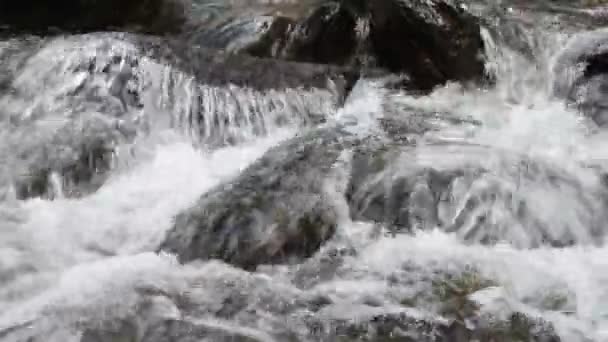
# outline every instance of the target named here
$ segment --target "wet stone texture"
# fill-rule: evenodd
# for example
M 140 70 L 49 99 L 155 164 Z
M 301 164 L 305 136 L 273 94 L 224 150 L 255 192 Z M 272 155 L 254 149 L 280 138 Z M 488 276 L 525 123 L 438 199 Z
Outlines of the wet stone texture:
M 454 145 L 451 154 L 453 161 L 442 165 L 446 155 L 434 154 L 448 145 L 439 144 L 422 147 L 386 145 L 375 149 L 369 149 L 355 155 L 350 185 L 347 194 L 353 220 L 369 220 L 387 225 L 398 232 L 411 232 L 415 230 L 426 230 L 438 227 L 472 243 L 492 244 L 498 241 L 509 241 L 512 245 L 523 248 L 532 248 L 547 245 L 558 247 L 581 243 L 593 244 L 606 233 L 602 223 L 606 218 L 603 208 L 607 206 L 608 194 L 605 190 L 590 189 L 563 170 L 559 170 L 555 165 L 546 165 L 521 156 L 483 146 L 468 145 Z M 569 220 L 556 221 L 534 209 L 543 205 L 545 199 L 534 196 L 534 191 L 541 188 L 556 194 L 567 193 L 578 198 L 576 216 Z M 501 154 L 505 159 L 497 164 L 483 162 L 491 159 L 490 154 Z M 583 221 L 587 230 L 581 230 L 579 223 Z M 520 191 L 524 186 L 529 192 Z
M 271 150 L 263 157 L 245 170 L 238 178 L 203 195 L 195 206 L 178 216 L 161 249 L 168 252 L 176 253 L 182 262 L 202 259 L 217 258 L 245 268 L 255 268 L 258 264 L 284 262 L 310 256 L 334 233 L 339 215 L 336 204 L 332 204 L 332 193 L 325 181 L 332 175 L 332 167 L 342 152 L 354 139 L 333 128 L 305 134 Z
M 407 89 L 427 91 L 448 81 L 480 81 L 484 78 L 483 46 L 478 19 L 466 11 L 459 2 L 442 0 L 424 1 L 383 0 L 366 2 L 351 0 L 327 2 L 298 19 L 282 17 L 277 17 L 268 24 L 263 34 L 243 50 L 252 55 L 299 61 L 344 65 L 385 68 L 391 72 L 408 74 L 410 78 Z
M 16 147 L 16 157 L 26 162 L 23 170 L 16 170 L 16 191 L 19 198 L 49 196 L 50 177 L 54 173 L 62 178 L 65 195 L 75 197 L 92 192 L 100 186 L 111 169 L 117 146 L 130 143 L 138 136 L 148 134 L 154 122 L 165 122 L 176 127 L 187 126 L 203 144 L 217 145 L 240 141 L 233 131 L 242 126 L 241 131 L 245 137 L 247 128 L 255 135 L 267 134 L 267 123 L 281 125 L 280 118 L 287 123 L 306 125 L 326 116 L 343 101 L 358 76 L 344 68 L 271 60 L 224 54 L 212 50 L 185 46 L 174 40 L 119 33 L 96 33 L 51 39 L 33 39 L 1 52 L 0 58 L 23 57 L 18 64 L 3 64 L 4 72 L 0 86 L 10 91 L 0 101 L 2 108 L 0 112 L 15 128 L 13 135 L 37 134 L 38 138 Z M 22 81 L 33 68 L 40 78 L 34 83 Z M 54 60 L 58 50 L 65 54 L 65 59 Z M 35 94 L 40 95 L 35 102 L 27 101 Z M 262 116 L 275 110 L 275 118 Z M 232 125 L 232 130 L 222 128 Z M 225 111 L 232 106 L 231 113 Z
M 608 29 L 598 29 L 586 32 L 574 36 L 557 60 L 554 69 L 557 76 L 554 87 L 556 95 L 564 98 L 584 113 L 598 125 L 604 128 L 608 123 L 608 104 L 605 95 L 608 90 L 608 51 L 605 46 L 608 39 Z
M 274 147 L 238 174 L 201 195 L 190 208 L 159 208 L 176 214 L 163 242 L 149 257 L 172 259 L 166 269 L 154 263 L 140 278 L 123 279 L 122 271 L 103 275 L 112 253 L 88 253 L 68 261 L 50 259 L 51 271 L 29 265 L 4 272 L 8 281 L 29 286 L 37 272 L 82 283 L 68 272 L 75 266 L 88 270 L 79 276 L 98 286 L 108 276 L 123 292 L 104 286 L 80 293 L 79 286 L 56 286 L 54 278 L 24 303 L 25 320 L 1 316 L 0 339 L 9 342 L 262 342 L 391 342 L 525 342 L 559 342 L 554 326 L 532 315 L 581 323 L 577 305 L 585 303 L 570 276 L 564 284 L 521 298 L 506 282 L 488 276 L 488 268 L 505 259 L 491 245 L 506 242 L 515 248 L 510 253 L 529 253 L 540 260 L 550 248 L 599 245 L 606 234 L 608 195 L 607 188 L 584 182 L 571 168 L 515 151 L 475 143 L 429 140 L 425 134 L 447 128 L 482 128 L 483 122 L 438 111 L 383 103 L 366 122 L 344 123 L 342 113 L 355 120 L 378 101 L 401 97 L 408 103 L 425 102 L 416 96 L 452 81 L 479 85 L 485 82 L 484 47 L 480 25 L 491 22 L 470 13 L 466 3 L 454 0 L 342 0 L 290 5 L 283 2 L 225 1 L 123 0 L 25 0 L 0 2 L 0 36 L 42 35 L 0 45 L 0 117 L 8 126 L 0 177 L 14 182 L 17 198 L 47 197 L 24 206 L 36 224 L 54 218 L 54 196 L 80 197 L 96 192 L 111 174 L 119 151 L 155 129 L 189 130 L 189 142 L 208 151 L 228 145 L 246 144 L 278 127 L 298 130 L 297 136 Z M 601 29 L 576 37 L 556 60 L 554 92 L 602 126 L 608 124 L 606 30 Z M 371 92 L 354 96 L 365 102 L 355 114 L 348 98 L 361 75 L 391 76 L 410 93 Z M 139 239 L 149 231 L 131 232 L 129 225 L 146 221 L 138 202 L 122 211 L 111 232 L 101 232 L 98 239 Z M 30 241 L 35 249 L 47 242 L 44 230 L 15 223 L 15 231 L 36 236 L 1 251 L 12 262 L 26 256 Z M 517 24 L 500 34 L 528 59 L 535 59 L 536 42 L 525 42 L 526 26 Z M 125 241 L 118 263 L 129 265 L 124 274 L 141 269 L 134 258 L 142 251 Z M 500 316 L 475 300 L 489 294 L 491 300 L 511 300 L 520 306 L 506 305 Z M 256 11 L 250 20 L 240 9 L 259 6 L 270 10 Z M 117 213 L 104 203 L 94 203 L 101 214 Z M 96 229 L 97 208 L 83 204 L 94 216 L 89 224 Z M 558 10 L 563 1 L 542 2 L 547 9 Z M 64 227 L 80 241 L 81 227 Z M 57 225 L 81 220 L 57 216 Z M 482 265 L 486 273 L 470 268 L 469 263 Z M 535 265 L 521 263 L 522 270 L 533 271 Z M 103 268 L 89 269 L 89 262 L 98 262 Z M 153 289 L 143 289 L 149 275 Z M 435 253 L 438 246 L 450 254 Z M 500 21 L 494 29 L 505 29 Z
M 95 31 L 123 29 L 147 33 L 156 33 L 179 32 L 186 21 L 187 6 L 185 1 L 176 0 L 56 0 L 51 2 L 43 0 L 24 0 L 22 1 L 1 1 L 0 6 L 0 34 L 13 34 L 28 33 L 49 34 L 63 31 L 79 33 Z

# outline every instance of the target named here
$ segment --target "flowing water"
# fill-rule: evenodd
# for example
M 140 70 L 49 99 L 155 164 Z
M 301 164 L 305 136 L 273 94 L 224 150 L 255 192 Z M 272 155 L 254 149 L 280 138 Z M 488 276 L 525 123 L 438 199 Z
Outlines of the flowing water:
M 516 42 L 496 34 L 490 24 L 484 32 L 488 67 L 496 75 L 496 85 L 482 90 L 452 83 L 420 98 L 384 88 L 377 80 L 360 80 L 342 108 L 335 107 L 331 92 L 298 90 L 270 91 L 199 85 L 185 74 L 149 60 L 138 63 L 139 77 L 130 86 L 144 90 L 140 99 L 111 93 L 117 78 L 77 71 L 81 68 L 116 68 L 118 76 L 127 70 L 124 53 L 130 46 L 112 41 L 110 50 L 104 50 L 106 37 L 92 35 L 87 39 L 58 38 L 31 50 L 41 42 L 10 40 L 0 43 L 0 66 L 9 80 L 0 79 L 0 89 L 12 89 L 0 96 L 0 157 L 0 341 L 101 341 L 89 331 L 128 329 L 121 325 L 130 322 L 139 340 L 154 341 L 154 330 L 160 321 L 174 320 L 254 341 L 316 341 L 310 329 L 331 329 L 329 322 L 364 322 L 379 314 L 400 315 L 436 322 L 449 320 L 436 289 L 444 277 L 475 277 L 469 295 L 482 313 L 501 319 L 517 312 L 550 324 L 563 341 L 608 341 L 608 246 L 603 239 L 608 226 L 602 172 L 608 172 L 608 136 L 555 93 L 556 84 L 565 83 L 561 53 L 584 40 L 575 29 L 545 25 L 554 18 L 544 12 L 531 19 L 520 13 L 511 13 L 520 33 Z M 155 253 L 176 215 L 193 205 L 201 194 L 238 176 L 241 171 L 270 149 L 314 124 L 317 115 L 324 115 L 325 126 L 347 121 L 360 134 L 374 134 L 378 119 L 394 116 L 405 118 L 416 113 L 428 113 L 428 121 L 438 120 L 433 129 L 417 137 L 418 143 L 395 161 L 392 167 L 402 173 L 416 168 L 457 169 L 472 165 L 488 170 L 477 178 L 454 181 L 449 190 L 451 198 L 439 208 L 441 222 L 457 222 L 463 206 L 475 199 L 474 212 L 446 231 L 445 224 L 405 234 L 384 234 L 391 228 L 352 219 L 343 198 L 343 178 L 350 176 L 337 164 L 331 187 L 340 211 L 338 233 L 311 258 L 293 266 L 261 266 L 253 273 L 214 260 L 180 265 L 172 254 Z M 82 141 L 95 140 L 103 136 L 117 146 L 101 180 L 89 190 L 72 186 L 57 173 L 47 177 L 51 193 L 23 200 L 17 184 L 31 168 L 50 169 L 59 161 L 74 160 Z M 442 112 L 475 124 L 465 125 L 435 119 Z M 515 215 L 514 202 L 525 202 L 529 215 Z M 482 215 L 488 223 L 481 233 L 473 220 Z M 542 237 L 535 235 L 534 225 L 542 226 Z M 194 120 L 191 113 L 200 113 L 201 120 Z M 68 194 L 76 187 L 78 196 Z

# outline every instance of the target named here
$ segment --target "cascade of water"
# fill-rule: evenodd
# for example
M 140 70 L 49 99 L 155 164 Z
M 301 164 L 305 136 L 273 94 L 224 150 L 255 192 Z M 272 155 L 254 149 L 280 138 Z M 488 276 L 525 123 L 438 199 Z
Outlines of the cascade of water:
M 608 340 L 608 247 L 605 243 L 608 196 L 602 176 L 608 172 L 608 137 L 564 98 L 562 88 L 571 84 L 571 49 L 595 43 L 603 33 L 576 35 L 567 27 L 545 27 L 555 13 L 534 12 L 545 21 L 536 23 L 520 11 L 521 3 L 502 1 L 512 19 L 489 20 L 483 31 L 487 66 L 495 84 L 479 89 L 452 83 L 421 97 L 386 88 L 376 80 L 360 80 L 341 109 L 333 89 L 259 89 L 231 84 L 208 84 L 187 72 L 142 55 L 132 42 L 103 35 L 60 37 L 48 41 L 0 43 L 0 117 L 0 341 L 89 342 L 127 340 L 142 342 L 241 339 L 245 341 L 335 341 L 345 338 L 373 341 L 387 331 L 429 342 L 440 327 L 456 321 L 509 341 L 544 334 L 575 342 Z M 236 211 L 251 211 L 240 227 L 228 227 L 232 216 L 218 217 L 223 250 L 232 250 L 239 242 L 238 229 L 250 229 L 252 240 L 242 244 L 258 252 L 255 242 L 271 240 L 277 250 L 285 243 L 279 233 L 291 223 L 290 217 L 277 218 L 261 211 L 270 205 L 255 203 L 269 192 L 274 195 L 276 217 L 325 203 L 335 220 L 335 234 L 310 257 L 293 264 L 261 266 L 248 272 L 214 259 L 179 264 L 174 255 L 155 252 L 175 223 L 173 218 L 191 208 L 200 225 L 212 212 L 195 212 L 202 194 L 231 199 Z M 105 176 L 77 198 L 70 197 L 72 183 L 89 176 L 90 168 Z M 404 143 L 384 132 L 384 124 L 403 129 Z M 303 128 L 326 122 L 319 134 L 300 134 Z M 24 178 L 35 198 L 23 199 Z M 343 127 L 344 141 L 334 137 L 334 126 Z M 273 227 L 258 227 L 255 223 L 275 219 Z M 48 191 L 45 198 L 35 188 L 42 185 Z

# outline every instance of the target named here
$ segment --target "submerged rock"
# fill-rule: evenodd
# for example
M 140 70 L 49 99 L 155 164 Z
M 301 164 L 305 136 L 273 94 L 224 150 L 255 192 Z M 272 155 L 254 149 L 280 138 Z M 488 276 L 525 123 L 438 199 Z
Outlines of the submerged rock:
M 557 342 L 561 341 L 550 326 L 546 327 L 546 323 L 528 319 L 524 314 L 514 314 L 509 320 L 497 322 L 486 322 L 486 324 L 475 327 L 467 327 L 461 322 L 455 322 L 447 324 L 440 319 L 417 319 L 406 314 L 388 314 L 370 317 L 369 321 L 351 321 L 335 322 L 333 328 L 335 332 L 320 336 L 315 336 L 319 341 L 360 342 L 468 342 L 472 341 L 489 342 Z
M 0 6 L 0 33 L 4 31 L 9 34 L 20 33 L 50 33 L 54 31 L 62 31 L 82 33 L 87 32 L 119 29 L 149 33 L 164 33 L 179 32 L 186 21 L 187 4 L 180 0 L 56 0 L 52 1 L 40 0 L 23 0 L 21 1 L 1 1 Z
M 332 236 L 338 223 L 340 206 L 332 192 L 332 168 L 347 145 L 353 142 L 351 138 L 338 130 L 330 129 L 311 132 L 270 150 L 266 155 L 242 172 L 238 178 L 203 195 L 195 206 L 177 216 L 173 227 L 160 249 L 177 255 L 182 263 L 198 259 L 220 259 L 232 264 L 248 269 L 267 263 L 284 263 L 311 256 L 328 239 Z
M 221 263 L 210 262 L 191 266 L 196 275 L 191 281 L 196 284 L 188 291 L 167 297 L 151 293 L 145 294 L 129 316 L 125 318 L 104 317 L 108 322 L 79 322 L 88 328 L 82 335 L 81 342 L 104 342 L 127 341 L 150 342 L 227 341 L 286 341 L 295 342 L 318 341 L 326 342 L 345 341 L 372 342 L 385 341 L 447 342 L 488 341 L 510 342 L 515 341 L 555 342 L 559 340 L 551 324 L 518 312 L 510 312 L 497 316 L 482 313 L 478 304 L 470 298 L 476 293 L 497 285 L 471 270 L 449 274 L 429 271 L 430 279 L 420 279 L 409 272 L 403 271 L 421 292 L 416 294 L 417 303 L 392 303 L 397 299 L 389 294 L 392 289 L 396 293 L 409 293 L 403 289 L 412 287 L 405 278 L 400 282 L 384 278 L 372 290 L 363 285 L 360 293 L 342 293 L 348 297 L 335 296 L 339 286 L 333 286 L 332 281 L 315 289 L 303 290 L 284 278 L 269 277 L 261 272 L 245 272 Z M 384 301 L 365 300 L 359 296 L 367 291 L 371 291 Z M 363 275 L 360 270 L 349 275 L 357 278 Z M 366 273 L 366 281 L 373 279 L 374 275 Z M 348 277 L 336 281 L 347 281 Z
M 271 89 L 300 88 L 308 89 L 313 88 L 328 88 L 328 79 L 333 81 L 343 99 L 359 77 L 359 72 L 351 68 L 309 63 L 300 63 L 264 58 L 258 58 L 245 55 L 237 55 L 199 46 L 185 46 L 178 40 L 159 41 L 153 38 L 146 38 L 136 40 L 141 52 L 150 57 L 170 64 L 194 76 L 201 82 L 213 85 L 224 85 L 229 84 L 261 90 Z
M 490 244 L 498 242 L 508 242 L 519 248 L 529 248 L 547 245 L 560 247 L 575 244 L 596 244 L 605 233 L 604 223 L 607 218 L 605 212 L 608 195 L 601 187 L 586 184 L 555 165 L 505 151 L 483 146 L 441 143 L 422 146 L 388 146 L 364 150 L 354 156 L 350 189 L 348 195 L 352 218 L 359 220 L 370 220 L 381 223 L 400 231 L 410 232 L 419 229 L 432 229 L 438 227 L 448 232 L 453 232 L 467 242 Z M 572 200 L 567 203 L 547 198 L 567 198 Z
M 225 342 L 263 342 L 268 341 L 265 334 L 257 334 L 262 336 L 256 336 L 255 331 L 246 329 L 239 331 L 236 327 L 219 323 L 210 322 L 206 324 L 201 323 L 197 324 L 182 320 L 172 319 L 158 322 L 154 325 L 142 331 L 128 321 L 121 322 L 119 326 L 111 330 L 107 329 L 103 330 L 90 330 L 85 332 L 80 342 L 197 342 L 202 341 Z
M 252 43 L 245 48 L 246 52 L 255 56 L 279 58 L 289 60 L 329 64 L 347 65 L 354 61 L 359 43 L 359 38 L 356 30 L 357 18 L 346 6 L 337 2 L 329 2 L 321 5 L 308 14 L 303 14 L 301 18 L 295 18 L 276 16 L 260 39 Z
M 175 224 L 160 249 L 178 255 L 181 261 L 217 259 L 248 269 L 264 264 L 297 261 L 310 256 L 332 235 L 344 207 L 340 203 L 348 205 L 352 220 L 378 222 L 396 233 L 439 228 L 455 234 L 468 243 L 493 244 L 505 241 L 519 248 L 533 248 L 546 245 L 559 247 L 575 244 L 596 244 L 605 233 L 606 208 L 608 193 L 600 187 L 584 183 L 556 165 L 492 147 L 452 143 L 436 143 L 418 144 L 407 135 L 396 134 L 391 130 L 398 126 L 401 133 L 422 134 L 438 123 L 425 122 L 432 117 L 411 115 L 410 122 L 385 121 L 379 127 L 387 130 L 386 134 L 355 135 L 339 128 L 323 128 L 291 140 L 271 150 L 236 179 L 205 194 L 194 207 L 177 216 Z M 348 187 L 332 195 L 327 192 L 328 183 L 335 182 L 332 177 L 338 171 L 348 175 Z M 350 155 L 348 163 L 335 167 L 344 153 Z M 431 116 L 436 120 L 451 120 L 455 118 Z
M 608 92 L 608 29 L 599 29 L 575 35 L 556 60 L 554 67 L 556 78 L 554 89 L 556 95 L 565 99 L 579 109 L 601 127 L 608 125 L 608 102 L 605 97 Z
M 0 96 L 0 115 L 10 126 L 0 137 L 23 142 L 12 149 L 3 149 L 0 153 L 7 153 L 6 160 L 13 160 L 9 177 L 16 183 L 18 198 L 48 195 L 52 174 L 59 176 L 65 196 L 76 196 L 89 193 L 99 187 L 112 167 L 119 147 L 131 144 L 136 138 L 159 130 L 174 129 L 192 138 L 196 143 L 213 147 L 243 142 L 252 137 L 267 134 L 275 128 L 288 125 L 304 126 L 321 121 L 335 110 L 357 77 L 345 69 L 224 54 L 214 50 L 183 46 L 177 41 L 137 35 L 108 33 L 80 35 L 21 43 L 22 51 L 1 50 L 0 57 L 20 55 L 25 57 L 18 63 L 1 64 L 3 73 L 0 86 L 7 91 Z
M 270 150 L 259 160 L 244 171 L 238 178 L 203 195 L 195 206 L 176 217 L 174 226 L 159 249 L 178 255 L 182 263 L 198 259 L 220 259 L 234 265 L 249 269 L 261 264 L 297 261 L 310 256 L 317 251 L 321 244 L 331 237 L 341 215 L 347 215 L 346 184 L 350 180 L 351 186 L 360 187 L 367 186 L 365 176 L 371 176 L 370 170 L 360 162 L 370 150 L 380 153 L 384 141 L 391 141 L 394 146 L 407 146 L 411 141 L 391 130 L 400 127 L 399 132 L 418 135 L 432 128 L 434 124 L 424 122 L 429 116 L 413 116 L 404 122 L 386 121 L 377 128 L 367 127 L 356 134 L 345 126 L 333 126 L 316 129 L 286 142 Z M 351 165 L 351 152 L 355 162 Z M 365 219 L 371 219 L 373 215 L 366 215 Z
M 18 199 L 37 197 L 55 198 L 60 197 L 78 197 L 91 193 L 101 186 L 106 180 L 115 160 L 116 147 L 121 143 L 133 139 L 133 133 L 122 130 L 117 126 L 117 122 L 111 119 L 96 115 L 86 115 L 64 124 L 59 128 L 39 128 L 28 125 L 18 128 L 19 134 L 26 134 L 26 130 L 30 129 L 30 133 L 37 130 L 38 137 L 28 142 L 24 141 L 10 151 L 16 154 L 12 158 L 15 191 Z M 10 135 L 14 139 L 18 135 Z

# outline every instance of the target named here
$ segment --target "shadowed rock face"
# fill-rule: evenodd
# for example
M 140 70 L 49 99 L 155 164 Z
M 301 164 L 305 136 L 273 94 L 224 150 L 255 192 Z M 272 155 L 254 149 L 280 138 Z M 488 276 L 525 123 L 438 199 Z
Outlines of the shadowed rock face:
M 342 4 L 331 2 L 323 5 L 314 10 L 311 14 L 300 19 L 296 19 L 285 17 L 275 17 L 265 34 L 257 41 L 246 48 L 246 52 L 255 56 L 279 58 L 289 60 L 319 63 L 344 65 L 353 62 L 357 52 L 358 40 L 356 29 L 357 17 Z
M 406 73 L 412 77 L 407 87 L 418 90 L 429 90 L 448 81 L 475 81 L 483 78 L 484 70 L 482 56 L 484 48 L 477 19 L 452 1 L 437 0 L 429 1 L 404 1 L 398 0 L 361 2 L 345 0 L 327 3 L 299 19 L 276 17 L 262 37 L 244 50 L 249 53 L 258 56 L 281 58 L 291 60 L 338 64 L 361 64 L 381 67 L 397 73 Z
M 242 142 L 248 135 L 264 135 L 273 127 L 287 124 L 308 125 L 322 119 L 339 105 L 356 79 L 356 75 L 345 68 L 273 60 L 227 54 L 210 49 L 186 46 L 176 40 L 120 33 L 97 33 L 22 42 L 0 53 L 0 59 L 23 56 L 18 63 L 3 63 L 0 85 L 8 91 L 1 99 L 0 116 L 16 127 L 10 135 L 34 135 L 36 139 L 25 139 L 12 153 L 23 161 L 18 164 L 28 166 L 15 172 L 18 198 L 47 195 L 51 175 L 55 173 L 63 178 L 66 195 L 73 196 L 89 193 L 99 187 L 112 167 L 112 159 L 116 148 L 151 130 L 155 126 L 189 130 L 196 142 L 214 147 Z M 64 58 L 55 58 L 60 52 Z
M 124 341 L 151 342 L 196 342 L 200 341 L 233 342 L 262 342 L 265 340 L 252 336 L 248 336 L 246 332 L 230 331 L 227 327 L 217 326 L 196 325 L 186 321 L 174 320 L 167 320 L 158 323 L 142 332 L 137 331 L 138 327 L 134 326 L 127 321 L 123 322 L 114 330 L 96 331 L 90 330 L 85 333 L 80 342 L 120 342 Z
M 480 79 L 484 71 L 482 56 L 483 48 L 479 25 L 476 19 L 457 5 L 454 1 L 434 0 L 429 1 L 417 0 L 415 1 L 372 1 L 368 3 L 371 19 L 370 41 L 375 55 L 380 66 L 386 67 L 394 72 L 405 72 L 411 76 L 415 85 L 421 89 L 430 89 L 449 80 L 464 81 Z
M 608 92 L 608 50 L 606 46 L 608 39 L 608 29 L 599 29 L 574 36 L 568 46 L 556 61 L 554 69 L 556 76 L 555 93 L 576 106 L 599 126 L 604 127 L 608 124 L 608 102 L 605 97 Z
M 542 322 L 535 322 L 520 314 L 514 314 L 512 318 L 506 323 L 501 322 L 472 330 L 465 327 L 463 323 L 453 323 L 449 325 L 443 325 L 439 322 L 417 320 L 405 315 L 391 315 L 370 317 L 370 321 L 356 323 L 348 321 L 328 323 L 328 333 L 311 334 L 316 341 L 329 342 L 466 342 L 473 340 L 499 342 L 527 341 L 532 342 L 559 342 L 560 340 L 550 328 L 545 328 Z M 225 342 L 258 342 L 269 341 L 269 336 L 244 329 L 241 332 L 230 326 L 193 324 L 189 322 L 176 320 L 167 320 L 156 325 L 147 330 L 141 338 L 137 338 L 134 328 L 126 326 L 117 331 L 89 332 L 82 338 L 80 342 L 111 342 L 126 341 L 149 342 L 195 342 L 202 341 Z M 292 342 L 308 341 L 308 339 L 300 338 L 294 333 L 288 336 L 280 336 Z M 314 331 L 315 327 L 311 325 L 310 329 Z
M 37 0 L 25 0 L 21 1 L 3 1 L 0 5 L 0 27 L 10 33 L 18 33 L 27 32 L 44 34 L 59 30 L 79 33 L 104 30 L 121 29 L 149 33 L 172 33 L 179 32 L 186 21 L 186 14 L 187 6 L 180 0 L 57 0 L 53 1 Z
M 604 222 L 608 195 L 605 191 L 586 186 L 565 171 L 553 165 L 531 160 L 526 157 L 484 146 L 450 144 L 445 145 L 417 147 L 399 146 L 385 146 L 355 154 L 350 189 L 347 194 L 353 219 L 379 222 L 401 232 L 439 228 L 455 234 L 469 243 L 491 244 L 501 241 L 522 248 L 533 248 L 546 245 L 558 247 L 576 244 L 595 244 L 605 233 Z M 564 204 L 562 214 L 567 211 L 558 221 L 544 209 L 548 196 L 539 193 L 550 193 L 552 198 L 572 197 L 577 199 L 574 203 Z M 450 149 L 449 155 L 441 151 Z
M 383 135 L 381 131 L 375 132 L 381 136 L 364 134 L 356 136 L 341 126 L 319 128 L 292 139 L 272 149 L 233 181 L 220 186 L 202 196 L 196 205 L 176 217 L 174 226 L 159 249 L 178 255 L 181 262 L 188 262 L 198 259 L 220 259 L 234 265 L 248 269 L 267 263 L 285 263 L 311 256 L 327 240 L 332 237 L 340 216 L 348 214 L 345 192 L 350 173 L 359 187 L 364 180 L 358 173 L 368 174 L 369 170 L 360 165 L 351 165 L 351 152 L 356 160 L 362 158 L 364 152 L 382 147 Z M 422 133 L 433 126 L 420 123 L 426 118 L 422 114 L 407 123 L 391 122 L 390 127 L 401 126 L 400 132 Z M 408 142 L 400 136 L 388 131 L 388 138 L 400 141 L 395 145 L 402 146 Z
M 473 271 L 449 274 L 435 273 L 430 278 L 416 279 L 422 282 L 428 282 L 431 290 L 415 295 L 420 309 L 425 311 L 423 302 L 431 297 L 437 301 L 440 317 L 423 316 L 407 310 L 411 304 L 405 299 L 394 304 L 403 310 L 385 310 L 370 303 L 345 303 L 331 295 L 325 295 L 322 290 L 303 290 L 261 275 L 223 266 L 219 263 L 208 263 L 194 292 L 160 295 L 152 293 L 141 293 L 135 315 L 91 324 L 81 337 L 80 342 L 112 342 L 123 341 L 146 342 L 196 342 L 200 341 L 253 342 L 260 341 L 384 342 L 389 341 L 412 342 L 468 342 L 473 340 L 503 342 L 521 341 L 540 342 L 559 342 L 551 324 L 516 311 L 502 317 L 480 314 L 478 304 L 469 297 L 477 292 L 491 289 L 493 283 Z M 379 283 L 395 281 L 393 275 Z
M 332 189 L 332 166 L 352 139 L 339 130 L 331 129 L 311 132 L 275 148 L 243 172 L 238 178 L 203 195 L 194 207 L 177 216 L 173 229 L 169 232 L 161 249 L 178 255 L 180 261 L 187 262 L 197 259 L 219 259 L 247 269 L 254 268 L 259 264 L 291 262 L 312 255 L 334 233 L 340 213 Z
M 352 220 L 377 222 L 399 233 L 438 228 L 454 234 L 468 243 L 487 244 L 506 242 L 520 248 L 592 244 L 604 235 L 608 194 L 582 184 L 564 170 L 505 151 L 483 146 L 453 144 L 414 146 L 406 141 L 398 141 L 370 136 L 365 139 L 334 128 L 317 130 L 279 146 L 269 152 L 232 182 L 223 185 L 204 195 L 195 206 L 178 216 L 161 249 L 178 255 L 182 263 L 198 259 L 220 259 L 248 270 L 261 264 L 289 262 L 311 256 L 332 234 L 343 212 L 337 209 L 348 205 Z M 347 176 L 348 188 L 343 178 L 334 195 L 327 191 L 328 184 L 336 184 L 334 176 L 337 171 Z M 547 204 L 547 192 L 554 198 L 577 198 L 573 203 Z M 542 210 L 546 205 L 568 211 L 558 219 L 547 210 Z M 353 157 L 346 163 L 339 162 L 346 152 Z
M 354 69 L 328 65 L 291 62 L 267 58 L 258 58 L 245 55 L 237 55 L 199 46 L 185 46 L 178 40 L 168 40 L 160 43 L 153 38 L 138 39 L 137 41 L 142 53 L 153 58 L 172 65 L 192 75 L 206 84 L 219 85 L 230 84 L 258 89 L 313 88 L 326 88 L 328 85 L 327 81 L 332 80 L 337 83 L 339 89 L 351 89 L 358 78 L 358 71 Z M 341 91 L 342 95 L 347 95 L 348 91 Z

